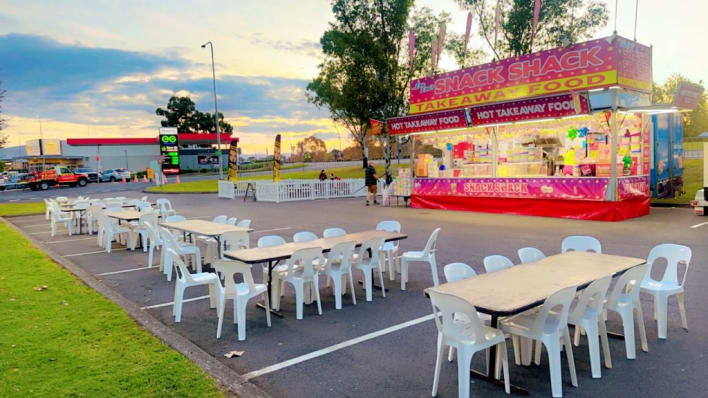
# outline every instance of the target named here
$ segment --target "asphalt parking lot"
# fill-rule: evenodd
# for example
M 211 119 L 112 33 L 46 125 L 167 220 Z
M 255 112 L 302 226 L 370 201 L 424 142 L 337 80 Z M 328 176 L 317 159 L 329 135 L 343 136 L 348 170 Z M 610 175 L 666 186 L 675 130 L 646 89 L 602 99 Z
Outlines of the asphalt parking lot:
M 357 306 L 346 295 L 341 310 L 335 310 L 332 290 L 321 283 L 323 315 L 319 317 L 315 305 L 305 307 L 303 320 L 295 320 L 294 294 L 289 286 L 281 303 L 283 318 L 272 317 L 272 328 L 266 326 L 265 313 L 255 307 L 255 299 L 248 304 L 246 341 L 238 342 L 230 301 L 227 305 L 221 340 L 216 338 L 217 312 L 209 307 L 207 288 L 188 288 L 185 299 L 195 299 L 184 304 L 182 322 L 174 324 L 171 305 L 175 282 L 168 282 L 158 268 L 146 268 L 147 253 L 129 251 L 116 244 L 110 256 L 97 246 L 95 236 L 79 235 L 69 236 L 63 228 L 53 239 L 43 216 L 27 216 L 8 219 L 24 231 L 90 273 L 193 342 L 275 397 L 424 397 L 430 395 L 435 357 L 436 332 L 429 301 L 421 291 L 433 284 L 429 266 L 412 263 L 406 292 L 400 290 L 400 277 L 384 279 L 389 290 L 384 298 L 376 291 L 373 302 L 365 302 L 362 286 L 357 286 Z M 653 245 L 666 242 L 686 244 L 694 251 L 685 287 L 689 332 L 682 330 L 675 300 L 670 300 L 668 340 L 658 341 L 650 297 L 642 297 L 650 352 L 638 351 L 636 360 L 626 360 L 623 341 L 610 339 L 613 369 L 602 368 L 602 379 L 592 379 L 586 341 L 573 349 L 580 387 L 572 388 L 567 367 L 563 366 L 563 392 L 566 397 L 705 396 L 708 318 L 704 308 L 708 300 L 708 273 L 704 259 L 708 257 L 708 225 L 690 228 L 706 220 L 693 215 L 692 209 L 654 208 L 650 216 L 614 223 L 383 207 L 365 207 L 360 199 L 272 204 L 217 199 L 215 195 L 172 195 L 168 197 L 181 215 L 209 219 L 219 214 L 253 219 L 252 246 L 260 235 L 277 234 L 290 240 L 296 231 L 311 231 L 321 235 L 323 228 L 338 226 L 350 232 L 373 229 L 379 220 L 398 219 L 409 238 L 401 242 L 401 251 L 422 249 L 432 229 L 441 227 L 437 256 L 440 279 L 443 264 L 459 261 L 472 265 L 478 273 L 483 272 L 482 258 L 491 254 L 503 254 L 518 263 L 517 248 L 534 245 L 548 254 L 559 253 L 561 238 L 573 234 L 593 235 L 602 241 L 603 252 L 645 258 Z M 550 385 L 547 360 L 543 357 L 541 366 L 513 366 L 513 353 L 509 351 L 511 383 L 523 386 L 535 396 L 550 396 Z M 455 362 L 443 364 L 439 393 L 441 397 L 457 397 L 457 370 Z M 473 379 L 472 396 L 505 396 L 502 389 Z M 622 332 L 621 323 L 611 314 L 608 323 L 609 331 Z M 245 351 L 242 357 L 227 359 L 222 355 L 233 350 Z M 482 354 L 474 358 L 472 366 L 483 370 Z M 257 282 L 261 279 L 261 270 L 254 266 L 253 275 Z M 141 191 L 123 192 L 123 196 L 140 197 Z M 652 273 L 661 276 L 661 266 Z

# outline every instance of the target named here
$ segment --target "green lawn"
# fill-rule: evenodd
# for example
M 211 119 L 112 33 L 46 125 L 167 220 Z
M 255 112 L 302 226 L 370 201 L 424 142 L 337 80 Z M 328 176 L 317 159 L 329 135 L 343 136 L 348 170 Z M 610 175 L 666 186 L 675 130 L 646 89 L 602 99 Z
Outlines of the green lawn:
M 217 192 L 217 179 L 212 180 L 206 180 L 186 182 L 179 184 L 169 184 L 165 186 L 148 188 L 147 191 L 155 193 L 172 193 L 179 192 L 183 193 L 194 192 Z M 353 167 L 349 167 L 330 169 L 326 170 L 328 176 L 333 173 L 340 178 L 363 178 L 364 174 L 363 169 L 357 165 Z M 281 179 L 317 179 L 320 172 L 319 170 L 309 170 L 307 171 L 297 171 L 281 174 Z M 267 175 L 251 176 L 242 176 L 241 180 L 246 180 L 250 181 L 257 180 L 272 180 L 272 175 L 268 174 Z M 378 162 L 376 169 L 379 176 L 384 176 L 385 167 L 382 162 Z M 399 166 L 396 164 L 392 164 L 392 171 L 394 176 Z M 401 163 L 401 167 L 408 167 L 408 162 Z
M 696 191 L 703 188 L 703 159 L 684 159 L 684 166 L 683 174 L 684 182 L 684 188 L 685 194 L 676 197 L 672 199 L 655 199 L 651 201 L 657 203 L 680 204 L 685 204 L 689 203 L 694 199 Z
M 23 203 L 6 203 L 0 204 L 0 216 L 12 216 L 33 214 L 40 213 L 44 213 L 45 209 L 45 205 L 44 202 L 25 202 Z
M 0 348 L 0 388 L 2 397 L 37 397 L 78 396 L 109 397 L 216 397 L 223 396 L 212 379 L 197 366 L 143 329 L 118 306 L 83 284 L 68 272 L 63 269 L 6 224 L 0 222 L 0 235 L 3 239 L 0 261 Z M 0 208 L 0 214 L 8 214 L 4 203 Z M 47 290 L 35 291 L 45 285 Z

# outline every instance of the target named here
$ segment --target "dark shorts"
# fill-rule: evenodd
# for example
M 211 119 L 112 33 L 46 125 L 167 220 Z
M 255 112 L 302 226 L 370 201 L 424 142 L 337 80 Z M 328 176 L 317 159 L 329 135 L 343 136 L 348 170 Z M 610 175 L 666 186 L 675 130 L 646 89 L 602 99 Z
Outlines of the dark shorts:
M 377 185 L 369 185 L 368 188 L 368 192 L 374 194 L 378 193 L 377 192 Z

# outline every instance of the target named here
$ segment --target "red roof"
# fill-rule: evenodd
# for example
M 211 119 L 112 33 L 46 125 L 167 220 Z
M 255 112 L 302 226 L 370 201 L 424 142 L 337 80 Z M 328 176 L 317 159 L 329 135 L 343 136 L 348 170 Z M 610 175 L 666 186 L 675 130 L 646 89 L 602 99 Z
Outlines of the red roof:
M 109 145 L 147 145 L 158 144 L 158 137 L 138 137 L 136 138 L 67 138 L 66 143 L 71 146 L 86 146 Z M 216 133 L 178 133 L 178 140 L 183 143 L 207 143 L 216 141 Z M 220 136 L 222 143 L 229 143 L 231 140 L 231 133 L 221 133 Z M 234 139 L 239 140 L 235 136 Z

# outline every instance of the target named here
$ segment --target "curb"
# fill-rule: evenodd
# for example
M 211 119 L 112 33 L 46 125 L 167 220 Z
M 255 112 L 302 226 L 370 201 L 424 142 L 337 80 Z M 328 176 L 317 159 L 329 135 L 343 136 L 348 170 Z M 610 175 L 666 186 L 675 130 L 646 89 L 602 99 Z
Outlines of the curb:
M 205 191 L 185 192 L 157 192 L 145 190 L 140 191 L 143 193 L 150 194 L 164 194 L 168 195 L 177 194 L 177 195 L 182 194 L 216 194 L 219 192 L 215 191 Z
M 147 312 L 139 308 L 136 304 L 124 297 L 89 273 L 63 257 L 24 232 L 4 217 L 0 217 L 0 221 L 11 227 L 38 248 L 46 253 L 56 263 L 73 274 L 85 284 L 119 306 L 131 316 L 136 322 L 163 342 L 189 359 L 196 364 L 217 381 L 220 386 L 228 392 L 235 394 L 240 398 L 272 398 L 269 394 L 244 379 L 232 369 L 219 361 L 208 353 L 158 320 Z
M 688 203 L 679 204 L 673 203 L 672 203 L 651 202 L 650 205 L 651 207 L 664 208 L 673 208 L 671 207 L 680 208 L 694 208 Z

